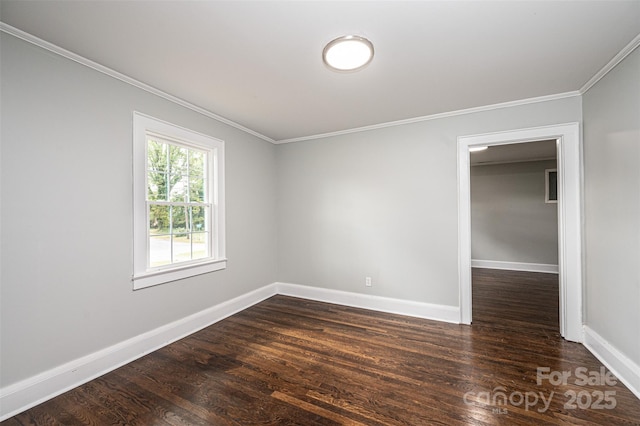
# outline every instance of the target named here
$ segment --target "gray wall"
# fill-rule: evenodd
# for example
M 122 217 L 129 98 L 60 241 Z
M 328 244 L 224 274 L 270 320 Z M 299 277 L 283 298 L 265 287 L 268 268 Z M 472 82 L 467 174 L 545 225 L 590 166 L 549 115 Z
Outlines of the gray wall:
M 584 158 L 585 180 L 586 324 L 640 366 L 640 127 L 640 48 L 636 50 L 584 95 Z
M 0 381 L 3 387 L 171 322 L 276 281 L 276 261 L 275 146 L 245 133 L 129 85 L 2 33 L 1 38 L 1 89 L 2 93 L 1 174 L 1 360 Z M 229 259 L 226 270 L 133 292 L 131 280 L 132 270 L 132 114 L 134 110 L 201 132 L 226 141 L 227 254 Z
M 279 229 L 278 233 L 279 281 L 378 295 L 443 305 L 458 306 L 459 292 L 458 273 L 457 136 L 581 121 L 581 98 L 574 97 L 559 100 L 470 114 L 279 146 L 277 159 L 278 171 Z M 373 277 L 373 288 L 364 288 L 365 275 Z
M 496 261 L 547 264 L 558 265 L 558 234 L 557 203 L 545 203 L 545 169 L 556 169 L 556 160 L 490 165 L 480 165 L 471 167 L 471 205 L 472 259 Z

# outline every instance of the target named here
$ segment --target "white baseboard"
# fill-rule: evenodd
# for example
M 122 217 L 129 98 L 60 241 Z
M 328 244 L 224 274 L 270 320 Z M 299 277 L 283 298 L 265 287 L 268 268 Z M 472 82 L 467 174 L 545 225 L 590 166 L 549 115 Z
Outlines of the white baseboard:
M 439 305 L 384 297 L 344 291 L 279 282 L 276 285 L 278 294 L 331 303 L 372 310 L 390 313 L 460 324 L 460 311 L 458 306 Z
M 271 284 L 145 333 L 94 353 L 77 359 L 22 381 L 0 389 L 0 422 L 8 418 L 98 377 L 158 349 L 187 336 L 276 294 L 276 284 Z
M 471 267 L 492 269 L 509 270 L 532 272 L 552 273 L 559 274 L 559 267 L 555 264 L 541 264 L 535 263 L 513 262 L 502 261 L 480 260 L 474 260 L 471 260 Z
M 584 326 L 584 346 L 614 374 L 636 397 L 640 399 L 640 366 L 627 357 L 596 332 L 587 326 Z

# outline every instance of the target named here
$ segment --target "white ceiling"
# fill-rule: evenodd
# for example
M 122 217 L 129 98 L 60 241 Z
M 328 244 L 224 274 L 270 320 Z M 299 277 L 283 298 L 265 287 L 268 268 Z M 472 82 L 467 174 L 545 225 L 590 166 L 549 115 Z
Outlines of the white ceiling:
M 235 122 L 276 141 L 287 140 L 517 100 L 578 91 L 640 33 L 640 1 L 384 1 L 256 1 L 26 1 L 0 0 L 0 18 L 3 22 Z M 364 35 L 374 43 L 376 53 L 372 64 L 358 73 L 335 73 L 324 67 L 320 56 L 325 43 L 345 33 Z

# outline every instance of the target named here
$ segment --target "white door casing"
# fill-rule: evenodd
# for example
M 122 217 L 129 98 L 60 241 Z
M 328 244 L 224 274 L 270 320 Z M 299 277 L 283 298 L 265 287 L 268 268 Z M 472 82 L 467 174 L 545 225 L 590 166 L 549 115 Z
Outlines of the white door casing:
M 558 212 L 559 276 L 560 334 L 569 341 L 583 342 L 583 319 L 582 302 L 583 292 L 582 269 L 582 180 L 579 122 L 478 135 L 458 137 L 458 215 L 459 239 L 458 252 L 461 324 L 472 324 L 471 249 L 470 163 L 469 148 L 475 146 L 503 145 L 553 139 L 557 140 L 558 186 Z

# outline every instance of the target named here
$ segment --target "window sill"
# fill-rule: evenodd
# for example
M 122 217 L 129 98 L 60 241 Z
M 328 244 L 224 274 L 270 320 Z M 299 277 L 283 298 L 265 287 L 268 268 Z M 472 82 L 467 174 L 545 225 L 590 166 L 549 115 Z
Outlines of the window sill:
M 161 270 L 139 273 L 134 275 L 132 279 L 133 283 L 133 290 L 137 290 L 169 282 L 183 279 L 199 275 L 224 269 L 226 268 L 227 259 L 210 260 L 202 263 L 186 265 L 173 268 L 166 270 Z

